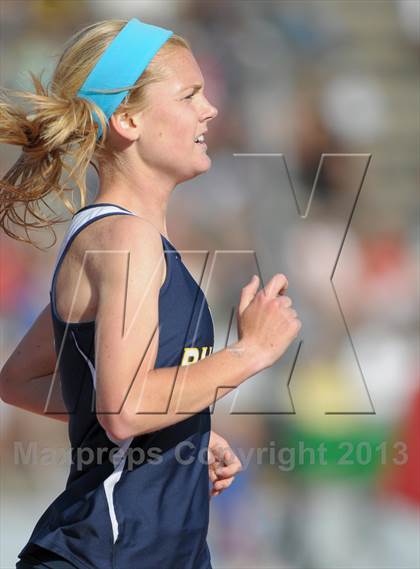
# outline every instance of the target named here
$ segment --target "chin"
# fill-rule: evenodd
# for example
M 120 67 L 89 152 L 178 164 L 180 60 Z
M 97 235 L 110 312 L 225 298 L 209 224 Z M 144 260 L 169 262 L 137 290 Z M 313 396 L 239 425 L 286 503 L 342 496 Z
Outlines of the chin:
M 206 161 L 202 160 L 199 164 L 195 165 L 194 169 L 187 173 L 185 173 L 179 181 L 179 182 L 183 182 L 189 180 L 207 172 L 210 168 L 212 164 L 211 160 L 208 156 Z
M 205 156 L 198 167 L 198 173 L 195 175 L 198 175 L 207 172 L 210 168 L 212 164 L 212 162 L 209 156 L 205 155 Z

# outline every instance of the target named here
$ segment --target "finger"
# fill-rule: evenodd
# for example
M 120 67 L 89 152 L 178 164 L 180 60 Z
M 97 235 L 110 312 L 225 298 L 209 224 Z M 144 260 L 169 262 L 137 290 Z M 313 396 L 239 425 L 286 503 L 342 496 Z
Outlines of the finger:
M 259 286 L 259 277 L 256 275 L 254 275 L 248 284 L 242 289 L 240 299 L 238 310 L 239 314 L 242 314 L 247 307 L 255 296 Z
M 215 484 L 213 484 L 210 489 L 209 492 L 210 496 L 212 496 L 220 493 L 222 491 L 220 490 L 216 490 L 216 489 L 214 485 Z
M 234 477 L 231 477 L 223 480 L 219 480 L 214 483 L 214 490 L 218 491 L 222 491 L 228 488 L 232 483 L 234 481 Z
M 208 446 L 207 461 L 207 462 L 209 466 L 213 466 L 216 461 L 216 457 L 215 457 L 213 452 L 211 448 L 209 447 Z
M 237 465 L 240 469 L 242 466 L 241 462 L 239 459 L 233 451 L 231 447 L 229 447 L 224 450 L 223 457 L 223 461 L 224 465 L 228 466 L 231 465 Z
M 230 448 L 227 442 L 224 444 L 217 444 L 212 446 L 211 449 L 212 454 L 216 461 L 223 461 L 223 457 L 225 452 L 225 450 Z
M 234 463 L 221 467 L 216 468 L 216 472 L 217 478 L 221 479 L 225 479 L 235 475 L 241 471 L 242 469 L 242 465 L 239 460 L 234 462 Z
M 210 472 L 216 475 L 217 478 L 217 469 L 225 466 L 223 461 L 219 460 L 218 460 L 213 463 L 214 464 L 209 465 L 209 474 Z
M 275 298 L 285 290 L 287 289 L 288 285 L 288 280 L 284 274 L 278 273 L 273 276 L 263 289 L 262 289 L 267 296 L 271 298 Z
M 210 470 L 209 468 L 209 478 L 212 483 L 213 483 L 218 479 L 218 475 L 216 474 L 215 470 L 211 468 Z
M 286 296 L 278 296 L 276 300 L 277 300 L 280 305 L 286 307 L 286 308 L 291 306 L 292 305 L 292 301 L 290 297 Z
M 216 463 L 218 460 L 213 451 L 209 448 L 207 454 L 207 463 L 209 466 L 209 468 L 214 468 Z

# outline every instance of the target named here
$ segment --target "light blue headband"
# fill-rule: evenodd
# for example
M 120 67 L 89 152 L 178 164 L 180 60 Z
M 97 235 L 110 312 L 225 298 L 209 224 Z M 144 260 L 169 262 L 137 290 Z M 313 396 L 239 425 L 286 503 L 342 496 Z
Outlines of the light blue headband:
M 76 95 L 92 101 L 103 110 L 108 120 L 129 92 L 128 90 L 112 93 L 98 93 L 97 90 L 126 88 L 132 86 L 141 75 L 155 54 L 173 33 L 172 31 L 142 22 L 133 17 L 117 35 L 102 55 Z M 102 136 L 102 129 L 96 112 L 94 118 L 99 127 L 97 137 Z

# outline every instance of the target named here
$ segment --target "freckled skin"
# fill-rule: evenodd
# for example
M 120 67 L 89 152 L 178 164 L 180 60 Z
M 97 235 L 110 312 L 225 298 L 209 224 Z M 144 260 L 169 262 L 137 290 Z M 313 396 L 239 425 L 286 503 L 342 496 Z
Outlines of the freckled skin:
M 140 134 L 138 141 L 138 151 L 143 161 L 154 170 L 164 172 L 178 183 L 194 177 L 207 171 L 212 164 L 204 145 L 194 142 L 195 138 L 207 129 L 207 123 L 217 116 L 217 109 L 209 103 L 204 94 L 204 80 L 199 66 L 192 53 L 184 48 L 180 48 L 165 57 L 166 78 L 147 87 L 146 96 L 148 101 L 147 108 L 139 114 Z M 193 85 L 202 85 L 200 89 L 194 92 Z

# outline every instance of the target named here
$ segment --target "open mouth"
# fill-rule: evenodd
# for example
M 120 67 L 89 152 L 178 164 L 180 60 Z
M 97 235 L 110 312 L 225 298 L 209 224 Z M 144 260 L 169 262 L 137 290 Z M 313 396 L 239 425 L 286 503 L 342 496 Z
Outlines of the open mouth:
M 204 137 L 204 135 L 202 134 L 200 135 L 194 139 L 194 142 L 200 144 L 205 144 Z

